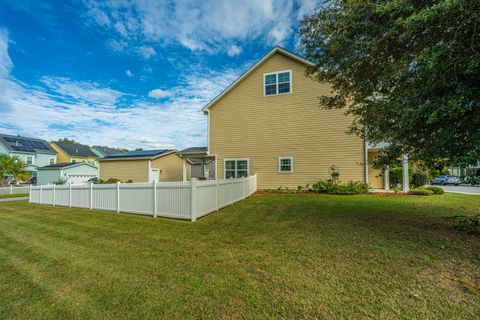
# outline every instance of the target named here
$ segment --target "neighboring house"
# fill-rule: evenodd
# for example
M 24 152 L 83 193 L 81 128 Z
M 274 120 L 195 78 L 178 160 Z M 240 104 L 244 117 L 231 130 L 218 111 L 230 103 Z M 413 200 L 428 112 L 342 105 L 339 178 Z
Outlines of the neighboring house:
M 118 149 L 112 148 L 105 146 L 92 146 L 90 149 L 92 152 L 96 154 L 98 158 L 103 158 L 107 156 L 123 152 Z
M 293 187 L 311 184 L 321 179 L 329 179 L 332 166 L 336 167 L 340 174 L 340 180 L 345 181 L 351 180 L 369 182 L 369 178 L 373 180 L 374 187 L 384 188 L 383 178 L 373 179 L 377 174 L 366 164 L 369 157 L 368 146 L 360 137 L 346 133 L 354 118 L 345 115 L 345 110 L 326 110 L 319 105 L 319 95 L 331 95 L 331 85 L 314 81 L 305 75 L 306 68 L 313 64 L 302 57 L 279 47 L 275 47 L 203 108 L 208 120 L 208 154 L 216 158 L 216 177 L 221 178 L 241 177 L 254 174 L 258 174 L 258 188 L 263 189 L 277 188 L 281 186 Z M 378 177 L 383 173 L 378 171 Z
M 46 166 L 38 169 L 37 180 L 37 184 L 40 185 L 52 184 L 60 181 L 64 181 L 68 184 L 83 184 L 87 183 L 90 179 L 98 177 L 98 168 L 92 165 L 85 162 L 81 162 L 77 163 L 59 163 Z
M 31 178 L 36 176 L 38 168 L 48 165 L 57 163 L 57 154 L 55 150 L 51 148 L 47 141 L 41 139 L 10 135 L 0 134 L 0 154 L 8 154 L 14 156 L 18 156 L 22 161 L 26 163 L 26 169 L 29 173 Z
M 85 145 L 77 144 L 66 143 L 64 142 L 54 141 L 50 143 L 50 146 L 58 152 L 57 161 L 60 163 L 77 163 L 84 162 L 98 167 L 98 163 L 97 159 L 98 157 L 95 153 L 91 151 L 89 146 Z
M 107 180 L 111 178 L 115 178 L 125 182 L 130 180 L 134 182 L 170 181 L 181 181 L 189 177 L 184 176 L 186 170 L 183 170 L 183 158 L 174 150 L 145 150 L 143 151 L 132 151 L 124 153 L 115 154 L 99 159 L 100 169 L 100 179 Z
M 198 178 L 215 179 L 215 157 L 208 156 L 208 151 L 207 147 L 192 147 L 183 150 L 179 152 L 188 162 L 190 165 L 190 171 L 188 175 L 192 178 Z

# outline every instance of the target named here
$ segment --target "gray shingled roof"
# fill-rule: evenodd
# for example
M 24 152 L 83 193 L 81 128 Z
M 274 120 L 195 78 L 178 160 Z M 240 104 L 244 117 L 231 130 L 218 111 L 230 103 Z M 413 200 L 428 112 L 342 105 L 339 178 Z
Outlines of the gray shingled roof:
M 62 142 L 54 141 L 54 143 L 58 146 L 70 156 L 75 157 L 92 157 L 97 158 L 98 156 L 90 150 L 90 147 L 86 145 L 77 144 L 73 144 Z
M 187 148 L 181 151 L 179 152 L 183 154 L 192 153 L 207 153 L 208 149 L 207 147 L 189 147 L 191 148 Z
M 118 149 L 113 148 L 106 146 L 94 146 L 92 147 L 100 150 L 108 156 L 109 155 L 116 154 L 122 152 Z

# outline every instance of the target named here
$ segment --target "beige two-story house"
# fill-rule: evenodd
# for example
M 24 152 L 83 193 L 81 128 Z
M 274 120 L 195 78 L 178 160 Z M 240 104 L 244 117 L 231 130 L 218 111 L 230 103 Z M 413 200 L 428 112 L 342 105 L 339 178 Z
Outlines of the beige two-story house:
M 240 177 L 254 174 L 258 174 L 258 189 L 277 188 L 281 186 L 294 187 L 299 185 L 304 186 L 330 177 L 332 165 L 338 169 L 342 181 L 352 180 L 369 182 L 372 187 L 383 188 L 383 179 L 380 172 L 368 171 L 367 163 L 368 151 L 365 143 L 361 138 L 346 133 L 352 121 L 352 117 L 344 115 L 344 110 L 326 110 L 319 105 L 319 96 L 331 94 L 331 86 L 313 81 L 305 75 L 306 68 L 312 62 L 277 46 L 256 63 L 202 109 L 208 117 L 208 153 L 216 159 L 215 177 L 222 178 Z

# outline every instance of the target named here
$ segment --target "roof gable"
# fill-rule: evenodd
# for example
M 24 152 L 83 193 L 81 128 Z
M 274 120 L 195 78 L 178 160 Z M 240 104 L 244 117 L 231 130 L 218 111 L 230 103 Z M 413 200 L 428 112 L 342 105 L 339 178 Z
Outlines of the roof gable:
M 247 77 L 273 56 L 273 55 L 278 53 L 286 56 L 294 60 L 304 64 L 311 67 L 314 63 L 294 53 L 283 48 L 277 46 L 275 47 L 263 57 L 259 60 L 252 66 L 248 69 L 239 77 L 225 89 L 212 100 L 208 104 L 202 108 L 202 111 L 207 112 L 210 107 L 211 107 L 223 97 L 226 95 L 234 88 L 244 79 Z

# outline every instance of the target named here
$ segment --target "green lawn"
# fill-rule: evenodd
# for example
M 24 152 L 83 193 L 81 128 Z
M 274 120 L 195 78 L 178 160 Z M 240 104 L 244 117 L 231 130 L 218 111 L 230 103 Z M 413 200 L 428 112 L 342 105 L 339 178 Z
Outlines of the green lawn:
M 0 199 L 10 198 L 23 197 L 27 197 L 30 195 L 27 193 L 21 193 L 19 194 L 8 194 L 0 195 Z
M 457 232 L 446 217 L 458 214 L 474 214 L 480 212 L 480 197 L 449 194 L 429 197 L 403 196 L 257 195 L 193 223 L 189 222 L 116 213 L 31 205 L 26 202 L 0 203 L 0 313 L 2 319 L 86 319 L 195 318 L 199 319 L 280 318 L 294 319 L 309 318 L 336 319 L 480 319 L 480 236 Z

